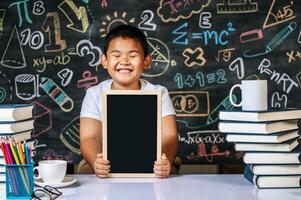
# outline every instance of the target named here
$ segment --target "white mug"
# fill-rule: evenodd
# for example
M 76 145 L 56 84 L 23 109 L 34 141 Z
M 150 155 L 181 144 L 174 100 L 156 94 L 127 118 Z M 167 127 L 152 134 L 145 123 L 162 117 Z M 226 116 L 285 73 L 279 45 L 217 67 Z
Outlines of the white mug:
M 244 80 L 239 84 L 235 84 L 231 89 L 229 95 L 229 99 L 231 104 L 236 107 L 242 107 L 242 110 L 247 111 L 263 111 L 268 109 L 267 102 L 267 96 L 268 91 L 267 86 L 267 80 Z M 238 87 L 241 89 L 241 101 L 238 105 L 233 101 L 232 97 L 234 89 Z
M 67 161 L 63 160 L 42 160 L 44 161 L 39 161 L 38 166 L 34 167 L 33 171 L 37 170 L 38 171 L 38 175 L 34 175 L 34 179 L 36 180 L 43 179 L 43 182 L 48 184 L 49 183 L 61 183 L 63 180 L 66 174 L 67 166 Z

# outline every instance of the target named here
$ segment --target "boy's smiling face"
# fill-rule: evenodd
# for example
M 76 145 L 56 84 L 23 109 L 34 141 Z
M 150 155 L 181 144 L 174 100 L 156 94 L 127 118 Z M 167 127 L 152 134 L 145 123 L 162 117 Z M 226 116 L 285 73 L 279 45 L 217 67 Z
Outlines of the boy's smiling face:
M 139 79 L 144 69 L 148 68 L 151 63 L 151 57 L 148 55 L 144 56 L 143 48 L 139 42 L 131 38 L 126 37 L 126 38 L 118 37 L 110 41 L 106 55 L 102 54 L 101 58 L 102 60 L 102 64 L 108 71 L 113 80 L 112 89 L 119 89 L 140 90 L 140 84 Z

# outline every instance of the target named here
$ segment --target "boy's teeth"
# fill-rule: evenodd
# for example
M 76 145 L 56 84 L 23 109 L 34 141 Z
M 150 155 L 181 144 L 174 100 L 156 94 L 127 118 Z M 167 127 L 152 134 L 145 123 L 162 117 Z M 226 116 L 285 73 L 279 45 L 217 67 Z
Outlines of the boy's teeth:
M 130 72 L 130 70 L 128 69 L 120 69 L 117 71 L 122 72 Z

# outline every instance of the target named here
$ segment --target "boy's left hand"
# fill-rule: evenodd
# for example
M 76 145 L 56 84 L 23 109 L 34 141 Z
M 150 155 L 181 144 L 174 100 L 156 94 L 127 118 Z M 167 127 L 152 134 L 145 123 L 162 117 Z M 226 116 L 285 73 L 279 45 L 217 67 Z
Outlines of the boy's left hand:
M 165 178 L 169 176 L 170 175 L 171 167 L 170 163 L 165 154 L 163 152 L 161 159 L 162 160 L 157 160 L 154 164 L 154 171 L 155 175 L 159 178 Z

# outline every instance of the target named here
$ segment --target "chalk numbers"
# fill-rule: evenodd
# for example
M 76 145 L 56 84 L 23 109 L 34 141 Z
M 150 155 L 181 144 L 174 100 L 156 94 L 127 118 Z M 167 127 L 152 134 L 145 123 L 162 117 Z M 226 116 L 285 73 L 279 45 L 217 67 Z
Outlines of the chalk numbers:
M 278 11 L 277 14 L 277 18 L 280 19 L 285 19 L 293 16 L 293 12 L 291 8 L 290 9 L 290 5 L 283 7 L 283 9 Z
M 34 31 L 32 34 L 30 30 L 30 29 L 26 29 L 20 33 L 21 37 L 21 44 L 23 45 L 27 45 L 28 43 L 31 48 L 36 50 L 41 48 L 43 46 L 44 42 L 44 35 L 39 31 Z
M 48 33 L 49 38 L 48 39 L 48 43 L 49 44 L 45 45 L 45 52 L 53 52 L 60 51 L 66 48 L 66 41 L 61 39 L 61 32 L 59 18 L 58 13 L 54 12 L 50 12 L 52 13 L 48 13 L 44 22 L 42 26 L 43 31 L 47 33 Z
M 139 23 L 138 27 L 141 29 L 155 31 L 157 29 L 157 25 L 151 22 L 152 21 L 154 17 L 154 13 L 150 10 L 145 10 L 141 15 L 141 19 L 143 20 Z
M 177 73 L 174 78 L 175 83 L 176 81 L 177 86 L 179 89 L 183 89 L 185 85 L 191 88 L 195 86 L 196 83 L 197 85 L 197 87 L 201 87 L 201 88 L 205 86 L 205 84 L 214 84 L 212 83 L 222 84 L 227 82 L 227 80 L 225 77 L 225 71 L 222 69 L 220 69 L 215 72 L 216 73 L 205 74 L 202 72 L 198 72 L 195 76 L 189 75 L 185 78 L 181 73 Z

